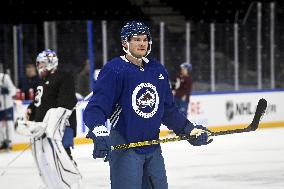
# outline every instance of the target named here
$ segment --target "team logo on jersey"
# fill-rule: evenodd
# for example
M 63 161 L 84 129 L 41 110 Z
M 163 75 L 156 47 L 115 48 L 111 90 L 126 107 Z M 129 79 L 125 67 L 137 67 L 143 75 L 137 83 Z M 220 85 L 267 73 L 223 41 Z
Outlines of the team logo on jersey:
M 135 88 L 132 94 L 132 106 L 135 112 L 140 116 L 144 118 L 150 118 L 157 112 L 159 103 L 159 96 L 157 92 L 156 87 L 150 83 L 141 83 Z

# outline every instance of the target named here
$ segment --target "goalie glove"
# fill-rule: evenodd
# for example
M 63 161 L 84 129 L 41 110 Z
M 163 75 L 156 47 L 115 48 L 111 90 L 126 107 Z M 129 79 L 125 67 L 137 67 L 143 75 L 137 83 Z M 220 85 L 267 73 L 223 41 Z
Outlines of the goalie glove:
M 22 135 L 33 137 L 39 137 L 41 136 L 45 133 L 48 138 L 51 138 L 55 140 L 62 140 L 62 138 L 66 126 L 70 125 L 68 119 L 73 111 L 60 107 L 57 108 L 52 108 L 48 110 L 42 122 L 27 121 L 23 119 L 22 118 L 17 120 L 15 124 L 15 128 L 18 133 Z
M 15 123 L 15 129 L 18 134 L 26 136 L 33 137 L 33 138 L 42 136 L 45 130 L 46 126 L 47 125 L 43 122 L 40 122 L 28 121 L 21 119 L 17 119 Z

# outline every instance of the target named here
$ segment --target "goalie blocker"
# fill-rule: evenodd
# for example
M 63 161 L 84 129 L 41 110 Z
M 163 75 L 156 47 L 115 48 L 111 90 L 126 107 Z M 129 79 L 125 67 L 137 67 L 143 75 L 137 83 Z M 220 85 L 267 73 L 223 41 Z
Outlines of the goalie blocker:
M 60 188 L 64 189 L 69 188 L 76 189 L 81 187 L 82 183 L 82 177 L 75 163 L 70 158 L 66 152 L 62 144 L 62 140 L 66 126 L 68 126 L 68 119 L 73 111 L 60 107 L 58 108 L 53 108 L 49 109 L 44 118 L 43 122 L 39 122 L 19 120 L 16 123 L 16 131 L 20 134 L 31 137 L 32 153 L 36 162 L 41 178 L 48 188 L 53 188 L 51 189 Z

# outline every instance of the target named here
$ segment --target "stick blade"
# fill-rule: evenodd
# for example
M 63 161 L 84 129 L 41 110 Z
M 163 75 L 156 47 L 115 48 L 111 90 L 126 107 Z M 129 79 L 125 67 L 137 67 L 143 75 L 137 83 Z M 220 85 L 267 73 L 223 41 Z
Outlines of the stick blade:
M 249 127 L 251 131 L 252 130 L 253 131 L 257 129 L 262 115 L 264 114 L 267 107 L 267 101 L 263 98 L 261 98 L 258 102 L 258 103 L 254 117 L 252 122 Z

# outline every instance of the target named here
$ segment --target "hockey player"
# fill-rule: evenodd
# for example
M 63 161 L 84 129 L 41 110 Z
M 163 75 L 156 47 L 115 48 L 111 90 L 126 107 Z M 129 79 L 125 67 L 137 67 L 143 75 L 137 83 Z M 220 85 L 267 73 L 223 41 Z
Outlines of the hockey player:
M 154 145 L 123 150 L 115 150 L 111 151 L 111 145 L 115 145 L 150 140 L 158 139 L 159 135 L 160 127 L 162 123 L 172 130 L 178 135 L 191 135 L 196 137 L 195 141 L 190 139 L 189 143 L 193 145 L 205 145 L 211 142 L 210 131 L 201 125 L 195 125 L 188 121 L 184 115 L 180 113 L 175 105 L 172 93 L 169 85 L 168 74 L 165 68 L 157 60 L 145 58 L 151 51 L 152 38 L 149 29 L 143 22 L 131 21 L 121 28 L 121 38 L 123 49 L 126 54 L 123 56 L 117 57 L 109 61 L 101 70 L 91 98 L 84 112 L 84 122 L 88 126 L 89 130 L 87 137 L 92 138 L 94 142 L 93 158 L 103 158 L 110 163 L 110 167 L 111 189 L 120 189 L 124 188 L 131 189 L 152 188 L 167 189 L 168 187 L 165 166 L 160 145 Z M 110 132 L 104 125 L 105 121 L 109 118 L 112 125 Z
M 13 128 L 14 124 L 13 109 L 13 99 L 16 94 L 16 88 L 13 83 L 9 75 L 5 73 L 0 73 L 0 123 L 0 149 L 4 149 L 6 150 L 11 148 L 11 141 L 14 129 Z
M 76 119 L 75 111 L 71 111 L 77 102 L 75 94 L 75 87 L 73 78 L 70 74 L 63 72 L 57 70 L 58 60 L 56 53 L 54 51 L 47 49 L 39 54 L 36 59 L 36 66 L 41 80 L 37 88 L 35 99 L 28 107 L 26 114 L 27 121 L 18 120 L 17 125 L 17 131 L 24 134 L 32 136 L 32 150 L 42 178 L 48 188 L 78 188 L 81 177 L 72 158 L 70 147 L 73 147 L 73 138 L 76 134 Z
M 176 79 L 175 88 L 172 92 L 173 92 L 173 96 L 174 94 L 176 104 L 179 110 L 187 117 L 187 113 L 190 97 L 192 90 L 192 75 L 191 77 L 192 66 L 190 63 L 186 62 L 185 62 L 180 65 L 180 72 Z

